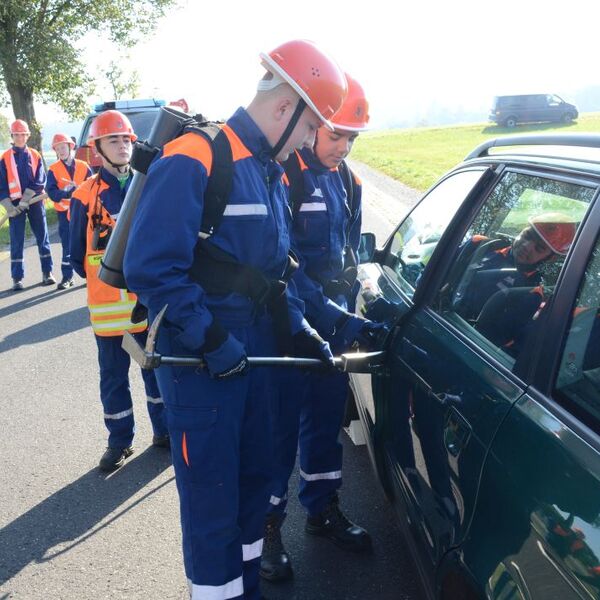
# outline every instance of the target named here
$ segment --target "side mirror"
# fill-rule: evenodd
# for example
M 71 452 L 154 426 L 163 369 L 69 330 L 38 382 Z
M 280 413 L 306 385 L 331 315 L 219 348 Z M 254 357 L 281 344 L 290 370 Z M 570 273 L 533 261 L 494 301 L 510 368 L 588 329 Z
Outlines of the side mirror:
M 376 245 L 376 238 L 374 233 L 362 233 L 360 237 L 360 242 L 358 251 L 358 255 L 359 263 L 365 263 L 372 262 L 375 253 Z

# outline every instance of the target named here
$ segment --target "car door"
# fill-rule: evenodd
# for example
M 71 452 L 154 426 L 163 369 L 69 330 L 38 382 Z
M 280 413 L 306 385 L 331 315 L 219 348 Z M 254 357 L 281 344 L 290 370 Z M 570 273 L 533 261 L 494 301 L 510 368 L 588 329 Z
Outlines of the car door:
M 462 559 L 487 598 L 507 600 L 575 600 L 600 597 L 600 408 L 600 242 L 596 236 L 600 226 L 600 206 L 595 206 L 583 229 L 552 300 L 539 316 L 539 333 L 536 353 L 538 357 L 532 385 L 511 410 L 497 434 L 485 465 L 474 518 L 467 540 L 461 549 Z
M 430 260 L 436 242 L 446 230 L 457 212 L 468 196 L 485 185 L 494 173 L 482 167 L 464 171 L 451 175 L 437 184 L 410 213 L 392 235 L 381 261 L 361 265 L 359 273 L 361 288 L 357 304 L 357 311 L 366 310 L 366 304 L 370 307 L 369 317 L 378 320 L 394 319 L 399 320 L 411 310 L 417 283 Z M 351 385 L 373 465 L 378 471 L 382 483 L 387 489 L 387 480 L 385 472 L 381 470 L 382 462 L 378 457 L 380 447 L 376 441 L 379 434 L 379 419 L 373 398 L 373 390 L 379 388 L 386 377 L 373 376 L 365 374 L 352 374 Z M 398 278 L 395 272 L 405 261 L 412 274 L 408 279 Z
M 492 253 L 506 251 L 522 229 L 528 227 L 528 217 L 561 203 L 580 220 L 594 192 L 590 187 L 531 171 L 505 168 L 491 189 L 489 183 L 476 187 L 435 250 L 427 270 L 416 269 L 409 261 L 403 223 L 396 235 L 401 241 L 395 246 L 393 242 L 382 262 L 378 285 L 391 303 L 399 303 L 403 315 L 390 342 L 387 375 L 377 379 L 373 386 L 376 421 L 374 441 L 375 454 L 400 511 L 404 511 L 426 576 L 434 582 L 436 568 L 445 553 L 464 539 L 474 509 L 481 472 L 487 452 L 499 427 L 511 408 L 524 394 L 527 384 L 519 373 L 527 372 L 528 357 L 521 352 L 528 337 L 516 329 L 528 319 L 526 315 L 507 323 L 498 331 L 480 330 L 478 319 L 462 313 L 461 300 L 468 280 L 477 290 L 490 291 L 473 277 L 482 256 L 477 247 Z M 533 318 L 538 285 L 517 289 L 526 301 L 522 303 Z M 500 292 L 516 279 L 516 269 L 494 269 L 492 275 L 501 277 L 496 286 Z M 413 307 L 407 311 L 401 296 L 416 285 Z M 480 313 L 492 297 L 482 299 Z

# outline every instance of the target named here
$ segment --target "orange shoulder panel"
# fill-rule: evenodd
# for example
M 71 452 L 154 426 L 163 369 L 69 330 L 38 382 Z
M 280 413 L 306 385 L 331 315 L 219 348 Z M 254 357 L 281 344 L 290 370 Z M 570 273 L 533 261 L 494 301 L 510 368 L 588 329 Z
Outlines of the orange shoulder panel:
M 200 135 L 192 132 L 189 132 L 168 143 L 164 146 L 162 158 L 178 155 L 188 156 L 200 162 L 206 169 L 208 175 L 210 175 L 212 164 L 212 150 L 208 141 Z
M 289 181 L 289 180 L 286 173 L 285 174 L 285 170 L 282 176 L 282 181 L 288 188 L 290 184 Z
M 235 133 L 227 124 L 223 125 L 223 129 L 229 141 L 231 147 L 232 153 L 232 158 L 234 162 L 238 160 L 250 157 L 251 153 L 245 146 L 239 138 Z
M 83 182 L 74 192 L 72 197 L 80 201 L 84 206 L 88 206 L 91 192 L 93 186 L 97 186 L 97 180 L 99 176 L 99 173 L 96 173 Z
M 356 185 L 361 185 L 362 187 L 362 181 L 356 173 L 354 173 L 351 169 L 351 173 L 353 177 L 354 181 Z

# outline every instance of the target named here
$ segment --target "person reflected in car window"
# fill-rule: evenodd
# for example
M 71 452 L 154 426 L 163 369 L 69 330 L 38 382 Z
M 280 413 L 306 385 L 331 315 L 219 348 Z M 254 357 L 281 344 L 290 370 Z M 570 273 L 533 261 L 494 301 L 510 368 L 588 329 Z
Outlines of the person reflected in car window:
M 576 233 L 576 223 L 573 218 L 559 212 L 547 212 L 528 218 L 529 225 L 523 229 L 511 243 L 508 239 L 490 239 L 486 236 L 476 235 L 463 245 L 460 256 L 470 256 L 470 261 L 458 285 L 453 304 L 454 310 L 464 318 L 474 323 L 489 299 L 497 292 L 517 288 L 524 288 L 540 295 L 540 299 L 529 316 L 537 310 L 543 296 L 541 287 L 542 275 L 540 269 L 542 264 L 560 259 L 566 255 Z M 525 306 L 532 306 L 531 302 L 525 302 Z

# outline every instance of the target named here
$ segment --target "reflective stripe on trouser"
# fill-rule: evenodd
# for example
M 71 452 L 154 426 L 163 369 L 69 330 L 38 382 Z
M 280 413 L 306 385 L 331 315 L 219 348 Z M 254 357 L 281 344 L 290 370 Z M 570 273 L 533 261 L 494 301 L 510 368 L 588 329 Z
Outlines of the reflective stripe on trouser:
M 134 435 L 134 421 L 133 408 L 128 375 L 130 363 L 130 356 L 121 348 L 122 336 L 95 336 L 98 349 L 98 358 L 100 370 L 100 395 L 103 408 L 105 424 L 109 432 L 108 443 L 109 447 L 122 448 L 131 445 Z M 147 405 L 153 429 L 154 435 L 164 435 L 166 431 L 164 412 L 164 407 L 162 403 L 148 401 Z M 144 382 L 147 397 L 155 399 L 161 398 L 153 371 L 142 370 L 142 375 Z M 141 334 L 135 334 L 139 341 L 144 345 L 146 336 L 145 332 Z
M 73 277 L 73 269 L 70 262 L 69 235 L 69 223 L 66 210 L 61 212 L 57 211 L 58 223 L 58 230 L 61 242 L 62 249 L 61 270 L 63 278 L 69 279 Z
M 22 213 L 16 217 L 9 219 L 10 244 L 11 252 L 11 275 L 13 279 L 22 279 L 24 276 L 24 265 L 23 258 L 26 220 L 28 217 L 31 229 L 36 239 L 42 272 L 45 273 L 52 271 L 53 266 L 46 222 L 46 215 L 43 203 L 39 202 L 32 205 L 27 211 Z
M 348 375 L 341 373 L 326 374 L 312 373 L 282 373 L 282 380 L 278 388 L 278 397 L 272 413 L 276 447 L 275 452 L 276 464 L 269 511 L 279 513 L 285 512 L 289 477 L 294 467 L 296 451 L 299 447 L 300 463 L 300 483 L 299 500 L 310 515 L 318 515 L 342 484 L 342 445 L 339 438 L 348 392 Z
M 165 403 L 170 436 L 172 456 L 180 502 L 184 564 L 193 600 L 260 599 L 259 571 L 264 523 L 270 491 L 272 452 L 268 399 L 273 390 L 272 370 L 265 368 L 250 369 L 247 375 L 218 380 L 210 378 L 207 372 L 192 368 L 163 366 L 156 372 Z M 263 318 L 259 323 L 241 328 L 228 327 L 226 320 L 219 320 L 246 348 L 249 355 L 272 355 L 275 349 L 270 320 Z M 164 322 L 158 340 L 158 351 L 163 354 L 190 353 L 176 341 L 181 331 Z

